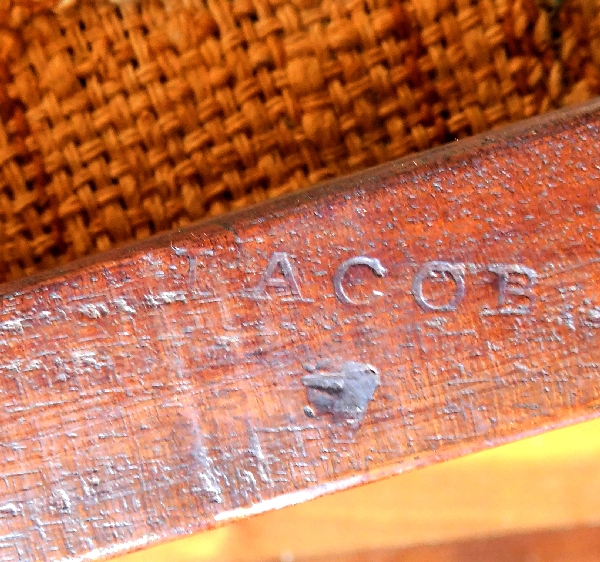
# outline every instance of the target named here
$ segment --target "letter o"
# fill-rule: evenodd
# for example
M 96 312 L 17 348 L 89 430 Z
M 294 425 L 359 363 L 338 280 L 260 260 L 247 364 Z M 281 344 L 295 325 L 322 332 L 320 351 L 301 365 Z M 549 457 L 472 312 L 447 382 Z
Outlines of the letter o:
M 412 289 L 413 295 L 416 301 L 423 310 L 427 312 L 434 312 L 451 311 L 456 310 L 466 293 L 464 278 L 464 271 L 462 265 L 439 261 L 432 261 L 424 264 L 415 276 L 413 280 Z M 427 301 L 423 293 L 423 281 L 430 276 L 433 272 L 448 273 L 454 280 L 456 287 L 455 292 L 452 298 L 448 303 L 440 305 L 435 305 Z

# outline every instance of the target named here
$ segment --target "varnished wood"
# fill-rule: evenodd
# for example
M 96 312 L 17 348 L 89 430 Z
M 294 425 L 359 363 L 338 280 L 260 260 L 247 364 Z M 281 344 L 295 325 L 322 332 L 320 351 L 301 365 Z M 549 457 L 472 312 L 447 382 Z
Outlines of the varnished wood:
M 474 538 L 510 536 L 536 531 L 600 525 L 600 418 L 469 455 L 319 498 L 311 501 L 237 521 L 231 524 L 124 556 L 118 562 L 265 562 L 271 560 L 308 560 L 350 556 L 354 553 L 403 552 L 422 545 L 463 543 Z M 438 557 L 431 556 L 432 562 L 440 562 Z
M 2 445 L 0 503 L 0 551 L 6 560 L 101 558 L 391 474 L 597 416 L 600 399 L 598 332 L 600 325 L 598 159 L 600 114 L 596 103 L 386 166 L 277 202 L 211 222 L 5 288 L 0 316 Z

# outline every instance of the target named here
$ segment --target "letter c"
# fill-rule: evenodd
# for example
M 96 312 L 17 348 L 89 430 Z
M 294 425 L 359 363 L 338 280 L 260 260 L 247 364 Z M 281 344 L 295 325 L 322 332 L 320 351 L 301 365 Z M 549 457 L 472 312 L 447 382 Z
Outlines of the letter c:
M 339 266 L 334 275 L 333 280 L 334 289 L 336 297 L 343 303 L 356 305 L 365 304 L 369 302 L 368 300 L 360 301 L 356 301 L 348 297 L 343 287 L 342 283 L 349 269 L 354 266 L 359 265 L 364 265 L 372 269 L 373 272 L 379 277 L 384 277 L 387 272 L 386 268 L 381 263 L 378 259 L 364 256 L 359 256 L 348 259 Z

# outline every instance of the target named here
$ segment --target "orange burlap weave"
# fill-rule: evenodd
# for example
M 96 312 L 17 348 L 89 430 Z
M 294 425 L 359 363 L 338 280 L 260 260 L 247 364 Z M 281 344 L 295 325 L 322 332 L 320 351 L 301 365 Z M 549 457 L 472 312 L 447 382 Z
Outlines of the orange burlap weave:
M 117 5 L 101 0 L 88 0 L 56 12 L 36 0 L 0 0 L 0 280 L 14 278 L 132 240 L 249 204 L 513 121 L 586 99 L 600 93 L 600 8 L 593 0 L 567 0 L 561 4 L 499 0 L 153 0 Z

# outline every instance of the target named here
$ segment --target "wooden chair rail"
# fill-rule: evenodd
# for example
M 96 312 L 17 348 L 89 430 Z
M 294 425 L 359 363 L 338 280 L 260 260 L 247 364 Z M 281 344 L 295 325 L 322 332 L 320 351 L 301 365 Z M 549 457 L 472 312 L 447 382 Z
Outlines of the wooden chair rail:
M 600 300 L 599 101 L 393 163 L 296 195 L 101 256 L 4 288 L 0 315 L 2 455 L 0 489 L 0 551 L 4 560 L 96 560 L 392 474 L 597 416 L 600 403 Z

